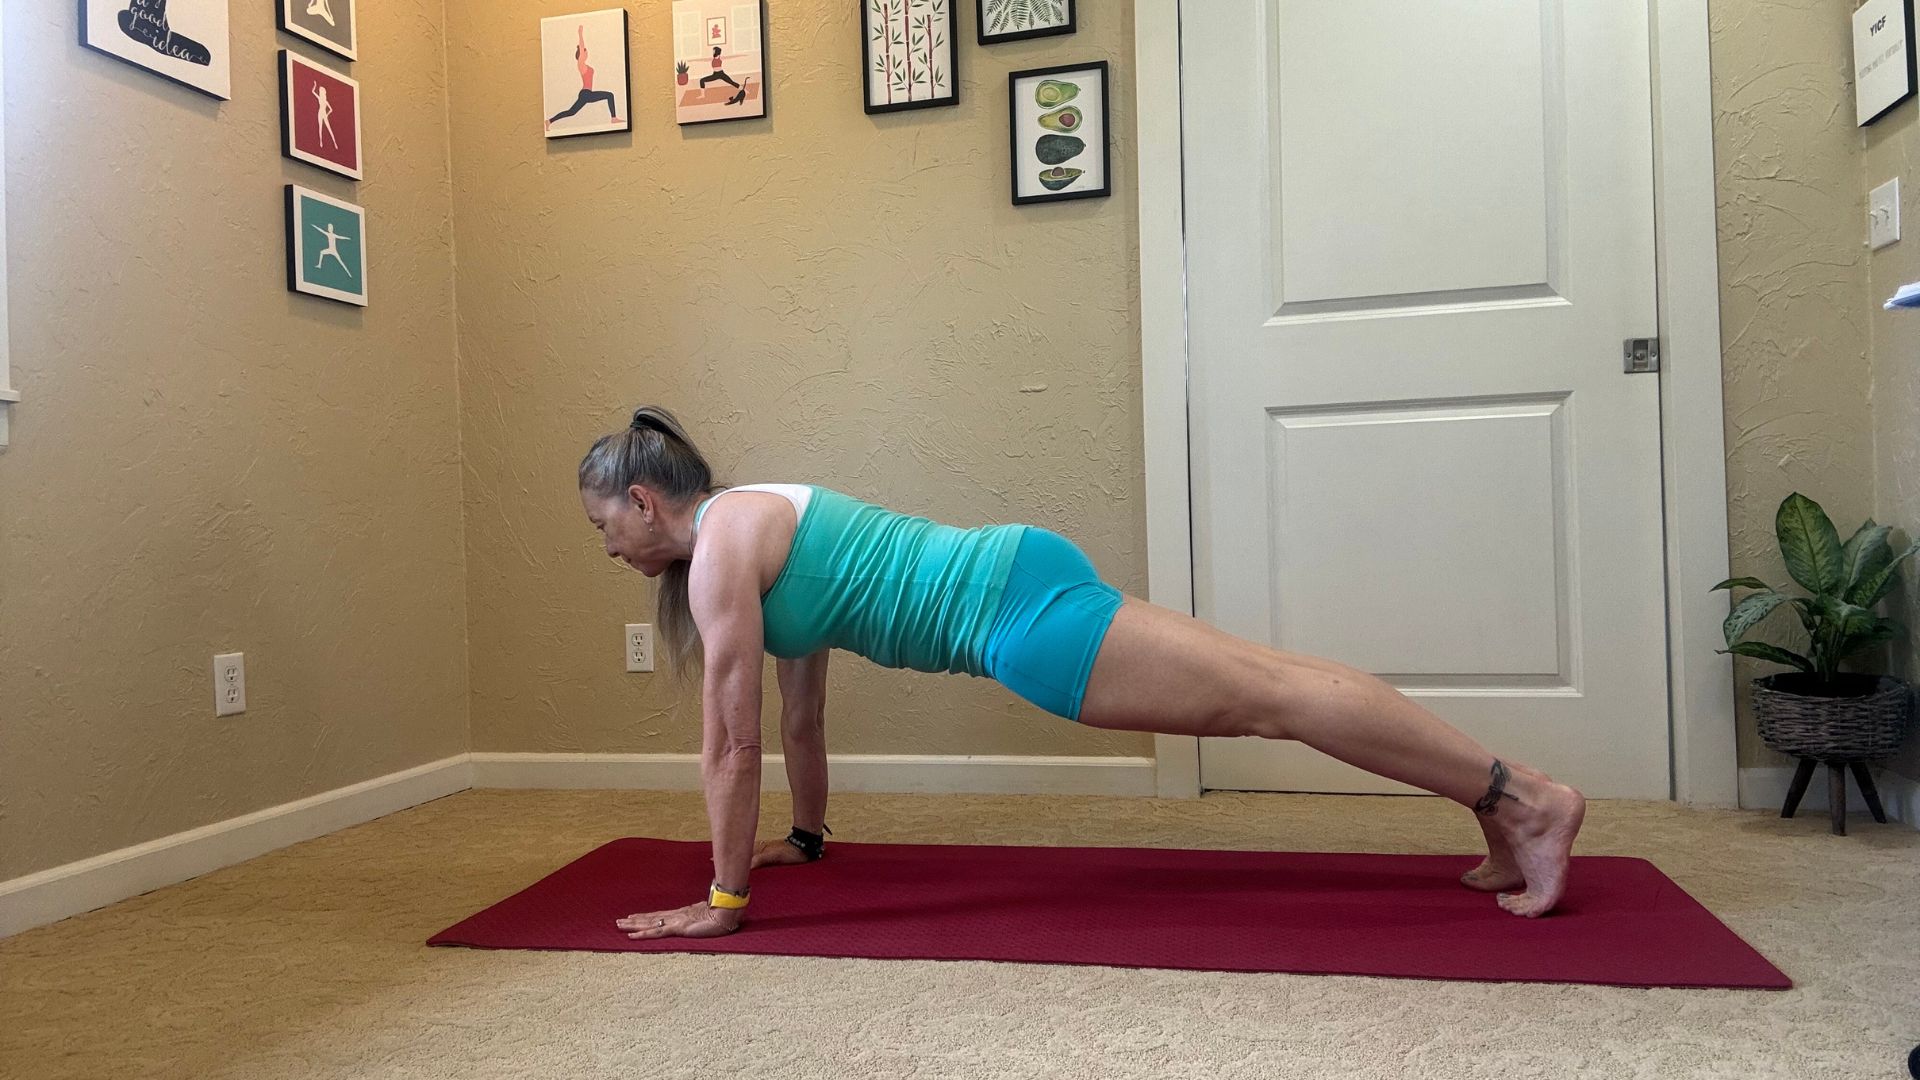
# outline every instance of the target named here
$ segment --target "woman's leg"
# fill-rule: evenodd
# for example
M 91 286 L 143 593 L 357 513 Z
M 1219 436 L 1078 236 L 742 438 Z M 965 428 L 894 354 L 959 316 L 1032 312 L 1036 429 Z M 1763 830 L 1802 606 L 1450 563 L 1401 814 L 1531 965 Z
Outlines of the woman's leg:
M 591 100 L 590 92 L 583 89 L 577 97 L 571 107 L 555 115 L 548 120 L 549 125 L 565 118 L 573 116 Z
M 1500 896 L 1501 907 L 1516 914 L 1535 916 L 1550 910 L 1563 894 L 1569 853 L 1585 812 L 1581 794 L 1531 769 L 1506 762 L 1503 794 L 1488 801 L 1497 758 L 1478 743 L 1374 676 L 1333 661 L 1280 651 L 1235 637 L 1184 614 L 1128 596 L 1101 643 L 1082 702 L 1080 721 L 1091 726 L 1210 737 L 1258 736 L 1296 740 L 1356 767 L 1439 794 L 1478 812 L 1491 849 L 1488 862 L 1462 879 L 1472 887 L 1492 889 L 1527 885 L 1526 893 Z

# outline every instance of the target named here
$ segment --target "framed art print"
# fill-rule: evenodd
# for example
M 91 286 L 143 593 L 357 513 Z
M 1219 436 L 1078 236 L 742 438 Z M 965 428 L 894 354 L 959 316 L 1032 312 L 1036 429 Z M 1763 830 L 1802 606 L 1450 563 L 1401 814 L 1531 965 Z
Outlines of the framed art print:
M 1916 92 L 1915 56 L 1911 0 L 1868 0 L 1852 12 L 1853 60 L 1855 72 L 1856 126 L 1869 125 Z
M 283 155 L 358 180 L 363 179 L 359 85 L 355 80 L 310 62 L 286 50 L 281 50 L 280 87 Z
M 1108 105 L 1108 63 L 1100 62 L 1020 71 L 1009 74 L 1009 117 L 1012 171 L 1012 201 L 1015 205 L 1111 195 Z
M 544 128 L 548 139 L 630 130 L 630 80 L 628 58 L 628 14 L 624 7 L 541 19 Z
M 977 17 L 976 30 L 978 43 L 982 45 L 1074 33 L 1076 28 L 1075 0 L 975 0 Z
M 740 3 L 729 0 L 673 0 L 674 89 L 677 123 L 685 125 L 763 117 L 768 114 L 768 82 L 764 34 L 765 6 L 760 0 Z
M 230 99 L 228 0 L 80 0 L 80 44 L 218 99 Z
M 863 50 L 862 80 L 865 111 L 870 114 L 959 104 L 954 6 L 964 0 L 860 0 Z
M 357 29 L 356 0 L 276 0 L 279 10 L 279 27 L 283 31 L 311 42 L 349 61 L 357 59 L 356 33 Z
M 287 275 L 289 290 L 364 307 L 368 303 L 364 208 L 290 183 L 285 188 Z

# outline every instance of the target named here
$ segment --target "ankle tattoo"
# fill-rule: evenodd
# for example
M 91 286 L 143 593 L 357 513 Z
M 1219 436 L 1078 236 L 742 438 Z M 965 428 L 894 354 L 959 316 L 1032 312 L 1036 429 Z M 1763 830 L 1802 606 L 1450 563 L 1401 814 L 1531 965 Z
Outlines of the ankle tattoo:
M 1493 762 L 1491 773 L 1491 783 L 1487 794 L 1476 803 L 1473 808 L 1476 813 L 1485 816 L 1493 816 L 1498 812 L 1500 798 L 1504 798 L 1519 801 L 1518 797 L 1504 790 L 1509 777 L 1509 772 L 1502 762 L 1497 759 Z

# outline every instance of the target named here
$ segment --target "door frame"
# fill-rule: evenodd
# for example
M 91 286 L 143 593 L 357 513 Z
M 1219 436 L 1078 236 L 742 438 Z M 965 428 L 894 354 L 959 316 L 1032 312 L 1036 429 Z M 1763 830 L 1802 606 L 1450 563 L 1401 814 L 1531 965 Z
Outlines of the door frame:
M 1732 657 L 1717 654 L 1729 598 L 1707 588 L 1730 574 L 1719 305 L 1718 251 L 1707 0 L 1648 0 L 1654 135 L 1656 262 L 1662 361 L 1660 381 L 1671 798 L 1688 805 L 1734 807 L 1739 803 Z M 1193 547 L 1188 418 L 1188 355 L 1179 50 L 1180 0 L 1135 0 L 1134 11 L 1143 404 L 1149 600 L 1193 614 Z M 1200 795 L 1199 742 L 1195 737 L 1155 735 L 1156 791 L 1162 798 Z

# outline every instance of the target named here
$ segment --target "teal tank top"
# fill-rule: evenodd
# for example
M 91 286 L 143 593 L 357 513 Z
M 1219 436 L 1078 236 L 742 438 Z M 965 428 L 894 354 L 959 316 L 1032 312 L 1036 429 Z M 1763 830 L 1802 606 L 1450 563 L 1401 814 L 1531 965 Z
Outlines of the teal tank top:
M 807 485 L 812 493 L 796 529 L 788 559 L 771 589 L 762 598 L 765 649 L 777 657 L 795 660 L 831 646 L 853 652 L 886 667 L 984 676 L 991 629 L 1025 525 L 1000 525 L 964 529 L 888 510 L 817 485 Z M 696 510 L 695 529 L 711 500 L 711 496 Z

